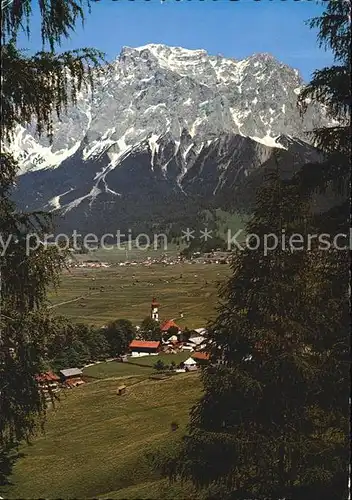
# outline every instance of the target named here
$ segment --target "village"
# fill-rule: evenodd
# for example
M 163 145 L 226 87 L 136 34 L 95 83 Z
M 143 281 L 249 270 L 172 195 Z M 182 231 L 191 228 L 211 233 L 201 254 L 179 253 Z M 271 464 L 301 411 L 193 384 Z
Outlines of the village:
M 71 268 L 93 269 L 114 267 L 115 266 L 142 266 L 149 267 L 153 265 L 159 265 L 170 266 L 180 264 L 228 264 L 230 261 L 230 252 L 218 251 L 214 251 L 212 252 L 204 253 L 196 252 L 190 257 L 184 257 L 180 255 L 174 256 L 169 256 L 166 254 L 162 254 L 157 257 L 148 256 L 142 259 L 126 259 L 116 263 L 106 262 L 91 258 L 84 260 L 79 260 L 73 257 L 69 258 L 66 265 Z
M 63 389 L 72 389 L 88 382 L 90 378 L 85 376 L 84 369 L 94 365 L 105 363 L 132 363 L 138 366 L 138 359 L 151 356 L 155 357 L 154 367 L 156 371 L 168 370 L 177 373 L 184 373 L 197 370 L 209 363 L 209 354 L 207 350 L 207 328 L 199 328 L 189 331 L 178 326 L 174 319 L 159 321 L 159 302 L 153 297 L 150 308 L 150 319 L 157 324 L 160 324 L 160 330 L 162 335 L 160 340 L 144 340 L 140 333 L 140 326 L 136 327 L 136 338 L 129 343 L 127 352 L 116 357 L 90 363 L 82 367 L 68 367 L 56 373 L 49 371 L 37 375 L 36 379 L 41 389 L 47 398 L 51 398 L 51 394 Z M 185 354 L 184 360 L 176 364 L 173 359 L 176 355 Z M 169 357 L 171 364 L 169 365 L 164 362 Z M 162 357 L 164 361 L 157 359 Z

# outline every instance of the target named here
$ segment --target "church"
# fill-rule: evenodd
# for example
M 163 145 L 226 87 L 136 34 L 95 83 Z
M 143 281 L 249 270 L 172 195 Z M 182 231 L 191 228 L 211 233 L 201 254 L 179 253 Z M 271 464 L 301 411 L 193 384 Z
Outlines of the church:
M 160 304 L 156 299 L 154 296 L 151 303 L 151 319 L 155 320 L 155 321 L 159 322 L 159 308 Z M 162 332 L 166 332 L 172 327 L 177 328 L 179 333 L 183 330 L 177 325 L 173 319 L 169 319 L 162 322 L 160 326 Z

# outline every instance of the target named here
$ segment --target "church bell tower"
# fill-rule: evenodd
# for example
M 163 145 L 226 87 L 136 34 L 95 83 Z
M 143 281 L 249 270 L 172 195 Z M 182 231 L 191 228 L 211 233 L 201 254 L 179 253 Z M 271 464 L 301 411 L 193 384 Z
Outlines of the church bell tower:
M 151 319 L 156 320 L 154 321 L 159 321 L 159 311 L 158 313 L 159 303 L 155 300 L 157 299 L 153 298 L 151 304 Z

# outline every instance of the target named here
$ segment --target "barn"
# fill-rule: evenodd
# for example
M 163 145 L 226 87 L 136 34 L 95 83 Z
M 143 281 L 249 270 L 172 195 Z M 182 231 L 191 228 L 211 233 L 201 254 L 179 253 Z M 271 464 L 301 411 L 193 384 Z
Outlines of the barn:
M 200 366 L 208 364 L 210 357 L 208 353 L 204 352 L 195 352 L 192 356 L 193 360 L 196 361 L 197 365 Z
M 82 384 L 84 384 L 84 382 L 81 377 L 83 373 L 79 368 L 72 368 L 68 369 L 60 370 L 60 376 L 62 381 L 65 385 L 66 387 L 71 388 L 76 387 Z
M 159 353 L 161 344 L 160 341 L 148 341 L 134 340 L 130 343 L 129 348 L 132 357 L 144 356 L 149 355 L 156 355 Z

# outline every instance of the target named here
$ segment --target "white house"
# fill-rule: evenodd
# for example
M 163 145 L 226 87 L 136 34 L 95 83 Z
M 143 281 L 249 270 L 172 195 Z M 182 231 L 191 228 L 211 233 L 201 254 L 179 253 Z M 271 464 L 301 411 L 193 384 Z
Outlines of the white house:
M 186 360 L 185 360 L 183 364 L 186 366 L 189 366 L 196 365 L 196 361 L 191 357 L 190 357 Z
M 194 346 L 187 345 L 183 345 L 181 348 L 182 351 L 186 351 L 193 352 L 194 350 Z
M 184 368 L 188 371 L 196 370 L 197 368 L 197 362 L 191 357 L 182 363 L 184 364 Z
M 193 330 L 196 331 L 198 334 L 199 335 L 203 336 L 206 335 L 207 331 L 205 328 L 200 328 Z
M 173 342 L 177 341 L 176 342 L 178 341 L 178 337 L 176 335 L 172 335 L 168 340 L 168 342 Z
M 196 345 L 199 345 L 203 343 L 205 339 L 203 336 L 199 336 L 195 337 L 190 337 L 188 342 Z

